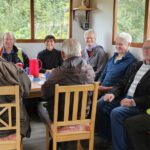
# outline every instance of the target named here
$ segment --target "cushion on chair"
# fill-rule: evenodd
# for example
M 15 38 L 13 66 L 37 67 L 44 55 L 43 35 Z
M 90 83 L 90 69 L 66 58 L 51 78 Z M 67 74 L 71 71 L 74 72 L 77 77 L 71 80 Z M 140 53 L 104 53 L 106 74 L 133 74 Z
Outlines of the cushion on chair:
M 75 125 L 62 127 L 58 128 L 58 133 L 68 133 L 72 132 L 85 131 L 90 131 L 90 125 L 88 124 L 84 124 L 86 125 Z
M 5 137 L 1 137 L 0 140 L 1 141 L 7 141 L 12 140 L 16 140 L 16 134 L 12 134 L 10 135 Z

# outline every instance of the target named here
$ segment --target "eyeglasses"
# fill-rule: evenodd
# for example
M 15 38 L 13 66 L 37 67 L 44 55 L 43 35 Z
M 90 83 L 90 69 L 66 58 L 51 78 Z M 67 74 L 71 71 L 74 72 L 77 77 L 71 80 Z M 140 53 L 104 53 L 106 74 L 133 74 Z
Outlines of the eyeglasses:
M 143 46 L 143 48 L 142 46 L 143 50 L 150 50 L 150 46 Z

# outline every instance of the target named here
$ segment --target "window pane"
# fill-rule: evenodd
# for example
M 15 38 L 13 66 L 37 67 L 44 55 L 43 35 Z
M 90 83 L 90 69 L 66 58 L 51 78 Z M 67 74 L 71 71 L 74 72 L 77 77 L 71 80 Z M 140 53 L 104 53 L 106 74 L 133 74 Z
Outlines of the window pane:
M 2 33 L 8 31 L 12 31 L 17 39 L 29 39 L 31 38 L 30 31 L 30 0 L 0 0 L 0 32 Z
M 117 20 L 117 32 L 119 33 L 125 31 L 123 32 L 127 32 L 131 34 L 133 38 L 133 42 L 143 42 L 144 36 L 144 25 L 145 7 L 145 1 L 147 0 L 118 0 Z
M 35 6 L 34 4 L 35 13 L 34 11 L 35 19 L 35 27 L 34 25 L 35 33 L 35 39 L 42 39 L 48 34 L 53 34 L 58 39 L 65 39 L 69 37 L 69 0 L 35 0 Z

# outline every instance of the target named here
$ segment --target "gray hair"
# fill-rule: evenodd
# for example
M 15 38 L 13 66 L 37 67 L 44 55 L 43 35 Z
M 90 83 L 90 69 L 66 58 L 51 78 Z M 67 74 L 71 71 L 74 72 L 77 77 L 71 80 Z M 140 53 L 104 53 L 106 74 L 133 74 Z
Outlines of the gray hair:
M 95 33 L 94 29 L 89 29 L 85 31 L 84 34 L 84 39 L 87 35 L 91 34 L 95 34 L 94 35 L 96 39 L 96 31 Z
M 4 38 L 7 36 L 9 36 L 13 38 L 15 44 L 16 39 L 13 33 L 11 32 L 6 32 L 4 33 L 2 39 L 3 37 L 3 42 L 4 40 Z
M 64 41 L 62 45 L 62 50 L 60 50 L 64 52 L 66 57 L 67 57 L 81 56 L 81 45 L 77 40 L 73 39 L 68 39 Z
M 129 33 L 123 32 L 121 32 L 121 34 L 120 32 L 116 38 L 117 39 L 121 39 L 122 40 L 127 44 L 132 42 L 132 37 Z

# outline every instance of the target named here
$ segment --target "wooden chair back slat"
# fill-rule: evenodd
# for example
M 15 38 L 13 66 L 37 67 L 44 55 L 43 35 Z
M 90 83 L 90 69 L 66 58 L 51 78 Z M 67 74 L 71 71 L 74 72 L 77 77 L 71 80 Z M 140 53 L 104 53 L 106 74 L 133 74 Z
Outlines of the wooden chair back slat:
M 72 119 L 73 121 L 77 120 L 77 116 L 78 108 L 79 99 L 78 101 L 79 93 L 77 90 L 74 94 L 74 98 L 73 105 L 74 106 L 73 109 L 73 114 Z
M 88 95 L 88 91 L 84 91 L 83 93 L 82 102 L 81 115 L 81 120 L 85 119 L 86 117 L 86 113 L 87 101 Z
M 65 106 L 64 111 L 65 109 L 64 114 L 64 121 L 68 121 L 69 117 L 69 110 L 70 106 L 69 108 L 70 104 L 70 94 L 71 93 L 67 92 L 65 94 Z

